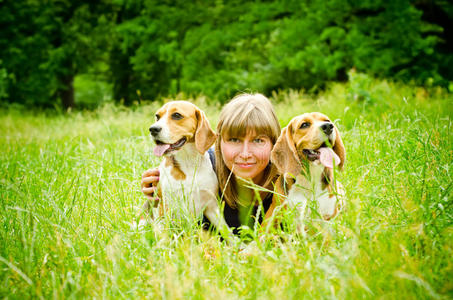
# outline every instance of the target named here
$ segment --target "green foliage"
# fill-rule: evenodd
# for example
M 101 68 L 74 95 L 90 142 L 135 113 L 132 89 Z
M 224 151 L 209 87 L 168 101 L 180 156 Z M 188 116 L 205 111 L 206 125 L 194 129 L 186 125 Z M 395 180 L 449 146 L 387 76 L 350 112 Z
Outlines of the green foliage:
M 453 247 L 452 168 L 452 94 L 441 89 L 407 86 L 352 72 L 350 83 L 330 85 L 315 97 L 290 90 L 274 94 L 272 99 L 282 126 L 294 116 L 307 111 L 322 111 L 338 124 L 347 152 L 347 163 L 339 178 L 347 191 L 347 208 L 332 222 L 306 221 L 312 231 L 305 237 L 297 236 L 292 230 L 269 235 L 265 241 L 257 239 L 258 232 L 251 228 L 247 230 L 247 238 L 253 238 L 249 257 L 185 220 L 175 224 L 176 228 L 148 225 L 142 230 L 132 229 L 130 224 L 144 199 L 139 187 L 142 172 L 159 163 L 152 153 L 147 127 L 160 104 L 156 102 L 130 109 L 108 103 L 94 111 L 43 114 L 29 111 L 0 110 L 0 229 L 0 298 L 119 298 L 278 299 L 375 299 L 379 298 L 440 299 L 449 298 L 453 292 L 451 283 Z M 214 128 L 220 111 L 219 105 L 208 105 L 203 97 L 192 100 L 205 110 Z
M 86 72 L 92 68 L 88 67 L 99 57 L 98 51 L 101 49 L 96 38 L 97 31 L 93 28 L 103 28 L 97 23 L 98 14 L 92 6 L 90 1 L 50 1 L 46 2 L 30 0 L 26 1 L 5 1 L 0 7 L 0 25 L 3 29 L 0 33 L 0 57 L 3 61 L 3 66 L 11 79 L 8 86 L 7 101 L 39 106 L 55 106 L 55 101 L 60 99 L 66 107 L 74 105 L 71 88 L 76 74 Z M 101 7 L 100 3 L 97 8 Z
M 8 95 L 8 91 L 7 93 L 9 82 L 9 77 L 6 69 L 2 68 L 2 62 L 0 59 L 0 100 L 6 98 Z
M 40 15 L 37 3 L 30 1 L 25 4 L 15 1 L 8 1 L 1 4 L 0 9 L 0 25 L 2 29 L 0 32 L 0 58 L 2 61 L 2 67 L 8 73 L 9 79 L 6 92 L 8 96 L 7 101 L 12 102 L 17 102 L 29 105 L 35 104 L 39 105 L 48 100 L 51 94 L 46 87 L 46 82 L 50 81 L 48 73 L 39 71 L 39 67 L 43 60 L 42 58 L 45 54 L 46 49 L 45 44 L 46 44 L 45 37 L 31 34 L 38 25 L 36 24 L 40 18 L 34 18 Z
M 84 108 L 93 109 L 107 102 L 112 100 L 111 91 L 112 87 L 105 82 L 99 80 L 92 76 L 86 74 L 75 77 L 74 83 L 75 95 L 75 103 L 78 108 Z
M 377 77 L 413 81 L 419 84 L 448 86 L 453 79 L 453 72 L 450 66 L 453 62 L 451 29 L 453 25 L 452 5 L 441 0 L 431 2 L 402 0 L 392 1 L 363 1 L 323 0 L 305 1 L 288 0 L 276 1 L 208 1 L 106 0 L 99 2 L 66 0 L 45 2 L 30 0 L 21 2 L 7 1 L 0 7 L 0 58 L 9 79 L 5 99 L 9 102 L 54 106 L 55 101 L 60 98 L 65 108 L 74 105 L 72 85 L 75 77 L 88 73 L 112 86 L 112 98 L 128 105 L 142 98 L 153 100 L 182 93 L 193 95 L 203 94 L 223 102 L 240 91 L 249 90 L 270 94 L 281 89 L 321 91 L 332 81 L 346 81 L 350 69 Z
M 174 3 L 170 6 L 154 1 L 144 1 L 142 6 L 136 4 L 135 14 L 129 14 L 130 19 L 123 21 L 117 28 L 127 52 L 135 80 L 130 84 L 143 91 L 146 98 L 154 98 L 159 95 L 175 94 L 181 91 L 191 94 L 202 93 L 224 101 L 239 91 L 256 90 L 269 94 L 274 90 L 287 88 L 302 89 L 323 88 L 329 80 L 347 80 L 347 73 L 351 68 L 380 77 L 392 77 L 406 80 L 415 79 L 423 83 L 429 80 L 438 84 L 447 84 L 450 75 L 438 73 L 443 59 L 452 56 L 436 54 L 436 46 L 442 43 L 438 36 L 442 31 L 442 27 L 422 21 L 422 11 L 406 0 L 389 3 L 385 1 L 361 2 L 348 2 L 333 0 L 307 2 L 293 1 L 252 3 L 240 1 L 204 3 Z M 137 98 L 130 92 L 129 97 Z

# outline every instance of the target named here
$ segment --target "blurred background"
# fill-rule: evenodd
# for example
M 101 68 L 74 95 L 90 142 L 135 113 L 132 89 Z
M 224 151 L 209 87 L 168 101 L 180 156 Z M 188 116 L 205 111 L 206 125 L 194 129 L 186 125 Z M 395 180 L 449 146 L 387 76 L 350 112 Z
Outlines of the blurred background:
M 275 91 L 294 89 L 316 93 L 326 88 L 329 82 L 346 81 L 357 72 L 380 78 L 388 78 L 415 85 L 444 87 L 453 91 L 453 5 L 448 0 L 380 0 L 244 1 L 239 0 L 223 1 L 90 0 L 0 0 L 0 101 L 3 106 L 20 106 L 63 109 L 74 108 L 94 108 L 108 101 L 127 105 L 169 97 L 205 95 L 212 102 L 224 102 L 239 92 L 247 91 L 260 92 L 268 95 Z

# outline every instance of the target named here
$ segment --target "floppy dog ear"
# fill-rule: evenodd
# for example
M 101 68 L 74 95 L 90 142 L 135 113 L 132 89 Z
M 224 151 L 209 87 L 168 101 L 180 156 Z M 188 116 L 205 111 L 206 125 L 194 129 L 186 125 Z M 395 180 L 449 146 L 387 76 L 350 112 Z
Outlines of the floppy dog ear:
M 210 125 L 203 111 L 199 110 L 196 110 L 197 128 L 195 134 L 195 146 L 199 153 L 204 154 L 212 145 L 216 141 L 216 136 L 215 132 L 211 129 Z
M 334 152 L 338 155 L 340 159 L 340 163 L 338 166 L 339 169 L 342 170 L 345 162 L 346 156 L 344 145 L 341 138 L 340 133 L 336 126 L 334 126 L 336 135 L 336 138 L 335 143 L 333 147 Z
M 283 129 L 280 135 L 275 144 L 271 153 L 271 159 L 272 163 L 276 166 L 280 174 L 284 174 L 288 173 L 294 176 L 298 175 L 301 171 L 301 164 L 299 158 L 292 135 L 291 128 L 291 124 Z

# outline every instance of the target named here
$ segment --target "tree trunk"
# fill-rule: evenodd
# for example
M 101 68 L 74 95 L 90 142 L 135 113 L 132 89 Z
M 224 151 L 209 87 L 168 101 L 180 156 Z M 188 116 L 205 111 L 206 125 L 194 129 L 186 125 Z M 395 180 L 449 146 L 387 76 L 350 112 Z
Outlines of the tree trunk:
M 74 108 L 75 106 L 74 91 L 73 81 L 74 83 L 74 76 L 72 75 L 66 75 L 62 80 L 62 82 L 64 86 L 65 87 L 61 88 L 59 92 L 62 103 L 63 108 L 66 112 L 69 108 Z

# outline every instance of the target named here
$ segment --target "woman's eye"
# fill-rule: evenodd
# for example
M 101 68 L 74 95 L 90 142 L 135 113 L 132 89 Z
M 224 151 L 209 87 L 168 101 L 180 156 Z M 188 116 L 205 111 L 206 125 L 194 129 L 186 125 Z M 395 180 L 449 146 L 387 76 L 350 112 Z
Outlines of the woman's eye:
M 237 138 L 229 138 L 228 141 L 231 142 L 235 143 L 239 142 L 239 139 Z
M 265 142 L 264 139 L 260 138 L 257 138 L 253 140 L 255 143 L 264 143 Z
M 305 122 L 301 124 L 300 129 L 302 129 L 310 127 L 310 123 L 309 122 Z
M 180 114 L 178 113 L 173 113 L 171 116 L 172 119 L 175 120 L 180 120 L 184 117 Z

